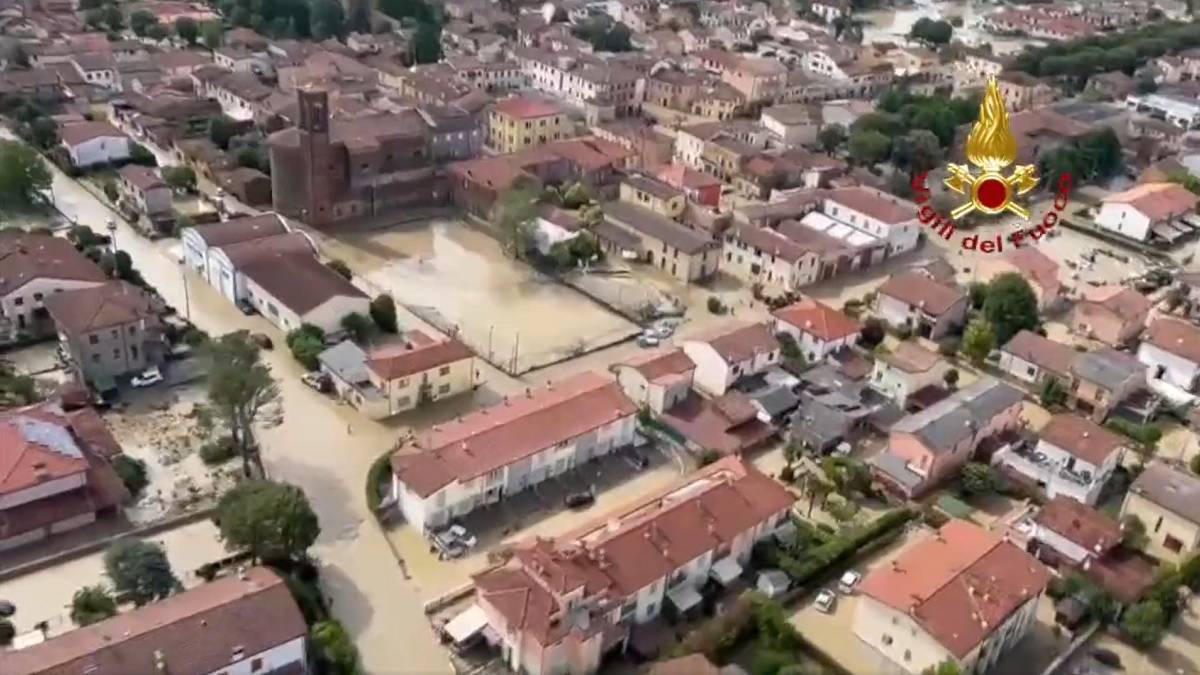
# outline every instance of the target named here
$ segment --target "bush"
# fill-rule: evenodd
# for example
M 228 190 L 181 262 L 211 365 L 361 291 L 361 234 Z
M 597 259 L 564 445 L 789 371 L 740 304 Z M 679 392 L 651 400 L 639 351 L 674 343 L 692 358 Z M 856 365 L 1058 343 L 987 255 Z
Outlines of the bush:
M 143 461 L 127 455 L 122 454 L 116 456 L 112 461 L 113 468 L 130 494 L 135 497 L 149 484 L 146 465 Z
M 373 512 L 387 495 L 387 491 L 390 487 L 391 471 L 390 459 L 392 452 L 389 450 L 382 454 L 373 462 L 368 471 L 366 485 L 366 503 Z
M 144 146 L 133 142 L 130 147 L 130 155 L 129 162 L 133 164 L 150 167 L 157 166 L 157 160 L 154 154 Z
M 706 449 L 699 453 L 697 460 L 700 467 L 706 466 L 719 460 L 721 456 L 716 450 Z
M 901 533 L 903 526 L 918 515 L 909 508 L 901 508 L 886 513 L 870 523 L 833 537 L 819 546 L 804 550 L 802 559 L 794 557 L 772 542 L 764 541 L 756 545 L 755 552 L 765 566 L 776 567 L 785 572 L 792 580 L 794 587 L 801 588 L 810 582 L 821 583 L 826 573 L 838 571 L 841 565 L 857 555 L 868 553 L 889 542 Z
M 201 459 L 206 465 L 213 466 L 222 464 L 236 457 L 238 453 L 236 445 L 232 436 L 223 436 L 215 440 L 206 443 L 199 448 L 199 455 Z
M 884 339 L 887 329 L 886 323 L 881 319 L 874 317 L 870 317 L 863 322 L 863 326 L 860 336 L 859 342 L 864 348 L 869 350 L 880 344 Z
M 369 308 L 369 312 L 372 319 L 381 332 L 394 334 L 398 332 L 398 325 L 394 300 L 391 295 L 385 293 L 378 296 L 371 301 Z
M 1200 474 L 1200 454 L 1196 454 L 1190 459 L 1189 464 L 1190 468 L 1193 473 Z
M 954 357 L 958 352 L 961 345 L 961 338 L 953 336 L 944 338 L 938 342 L 938 353 L 945 357 Z
M 707 308 L 709 312 L 716 315 L 720 315 L 726 313 L 726 308 L 719 298 L 715 296 L 710 296 L 707 301 Z
M 1154 449 L 1161 438 L 1163 431 L 1153 424 L 1139 424 L 1123 418 L 1115 417 L 1105 422 L 1108 428 L 1133 440 L 1137 441 L 1145 450 L 1150 451 Z
M 318 356 L 324 349 L 325 332 L 320 328 L 309 324 L 305 324 L 287 334 L 286 341 L 295 359 L 309 370 L 315 370 L 319 367 Z
M 792 466 L 788 464 L 780 471 L 779 480 L 784 483 L 790 484 L 794 482 L 795 478 L 795 472 Z
M 374 322 L 366 316 L 357 312 L 351 312 L 343 317 L 341 321 L 341 326 L 347 333 L 353 341 L 360 343 L 366 342 L 370 337 L 375 327 Z

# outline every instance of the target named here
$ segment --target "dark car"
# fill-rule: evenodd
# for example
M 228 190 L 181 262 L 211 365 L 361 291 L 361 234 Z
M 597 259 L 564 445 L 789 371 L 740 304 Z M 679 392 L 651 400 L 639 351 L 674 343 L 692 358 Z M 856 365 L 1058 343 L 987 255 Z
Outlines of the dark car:
M 1098 648 L 1091 651 L 1091 657 L 1096 661 L 1106 666 L 1118 669 L 1122 668 L 1120 656 L 1116 653 L 1110 650 L 1102 648 Z
M 252 304 L 245 300 L 241 300 L 236 303 L 238 308 L 244 315 L 249 316 L 253 315 L 257 313 L 257 311 Z
M 590 490 L 584 492 L 568 493 L 564 498 L 565 505 L 569 508 L 585 508 L 592 505 L 595 501 L 595 496 Z
M 5 600 L 0 600 L 0 618 L 5 618 L 13 616 L 16 611 L 15 604 Z

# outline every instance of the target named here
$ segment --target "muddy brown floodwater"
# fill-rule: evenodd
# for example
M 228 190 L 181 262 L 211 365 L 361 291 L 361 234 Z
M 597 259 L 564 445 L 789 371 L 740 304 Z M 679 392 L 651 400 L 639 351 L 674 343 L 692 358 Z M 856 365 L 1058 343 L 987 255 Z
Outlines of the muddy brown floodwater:
M 390 293 L 416 315 L 443 330 L 451 331 L 457 326 L 459 338 L 490 361 L 511 372 L 521 372 L 624 339 L 639 332 L 637 326 L 580 293 L 538 273 L 524 263 L 505 257 L 495 239 L 459 220 L 437 219 L 387 230 L 343 235 L 327 243 L 327 255 L 343 259 L 371 286 Z

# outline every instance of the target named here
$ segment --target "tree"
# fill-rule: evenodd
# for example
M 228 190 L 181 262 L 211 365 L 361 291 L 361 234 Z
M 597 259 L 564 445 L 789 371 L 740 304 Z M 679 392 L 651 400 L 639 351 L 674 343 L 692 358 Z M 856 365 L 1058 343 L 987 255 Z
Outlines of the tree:
M 184 17 L 177 20 L 174 25 L 175 34 L 189 46 L 194 46 L 200 34 L 200 29 L 196 21 L 188 17 Z
M 315 370 L 319 367 L 318 356 L 325 348 L 324 344 L 325 334 L 321 328 L 309 324 L 305 324 L 300 327 L 288 333 L 286 337 L 286 341 L 295 359 L 309 370 Z
M 822 471 L 839 493 L 845 497 L 856 493 L 865 494 L 869 491 L 872 480 L 870 471 L 864 463 L 847 457 L 835 456 L 824 457 L 821 463 Z
M 226 547 L 232 551 L 247 551 L 256 561 L 277 562 L 306 560 L 308 548 L 315 542 L 320 532 L 318 517 L 312 509 L 306 496 L 300 488 L 290 484 L 258 480 L 239 484 L 224 494 L 218 503 L 214 518 Z
M 1143 550 L 1148 542 L 1147 529 L 1145 523 L 1136 514 L 1128 514 L 1122 521 L 1122 544 L 1129 549 L 1137 551 Z
M 331 38 L 340 38 L 344 36 L 346 31 L 346 17 L 342 4 L 336 0 L 314 0 L 312 9 L 311 26 L 313 38 L 319 40 Z
M 355 312 L 351 312 L 343 317 L 340 323 L 342 327 L 352 338 L 356 342 L 362 343 L 369 339 L 374 329 L 374 325 L 371 319 L 361 313 Z
M 854 132 L 850 137 L 848 143 L 849 158 L 855 163 L 864 166 L 871 167 L 887 158 L 890 152 L 892 143 L 888 137 L 877 131 L 868 130 Z
M 43 192 L 51 187 L 51 175 L 40 156 L 31 147 L 16 141 L 0 140 L 0 216 L 8 212 L 30 207 L 43 201 Z
M 230 141 L 238 132 L 238 126 L 234 121 L 221 115 L 210 118 L 208 125 L 208 134 L 211 141 L 218 147 L 223 150 L 228 150 Z
M 884 321 L 876 317 L 869 317 L 864 321 L 859 340 L 860 345 L 869 350 L 882 343 L 886 335 L 886 325 Z
M 949 43 L 953 34 L 953 28 L 951 24 L 945 21 L 931 19 L 927 17 L 922 17 L 915 22 L 910 30 L 909 37 L 923 43 L 928 47 L 935 48 Z
M 809 503 L 806 516 L 811 518 L 813 508 L 819 501 L 823 509 L 827 497 L 834 491 L 834 486 L 816 477 L 811 477 L 807 482 L 807 492 L 809 496 Z
M 57 125 L 51 117 L 39 117 L 29 124 L 29 137 L 31 142 L 40 149 L 47 150 L 58 143 L 59 138 Z
M 224 28 L 222 24 L 218 19 L 213 21 L 205 22 L 200 29 L 201 38 L 205 46 L 211 50 L 215 50 L 223 44 Z
M 1067 397 L 1067 391 L 1056 377 L 1050 377 L 1044 384 L 1040 393 L 1040 401 L 1043 406 L 1049 408 L 1057 407 L 1065 404 Z
M 961 351 L 976 366 L 981 365 L 995 346 L 996 342 L 994 329 L 986 319 L 977 318 L 968 325 L 964 334 Z
M 532 221 L 536 213 L 536 192 L 528 186 L 511 189 L 502 196 L 496 208 L 496 223 L 500 232 L 502 247 L 507 254 L 518 259 L 523 259 L 534 246 L 534 233 Z
M 145 462 L 137 458 L 122 454 L 113 458 L 112 465 L 114 470 L 129 493 L 135 497 L 150 483 L 147 474 L 147 468 Z
M 253 437 L 253 426 L 263 408 L 279 400 L 279 389 L 267 366 L 261 362 L 259 348 L 245 332 L 236 332 L 210 341 L 207 348 L 210 365 L 208 380 L 208 395 L 211 407 L 217 418 L 224 422 L 243 460 L 243 472 L 250 477 L 252 468 L 256 468 L 260 476 L 265 474 L 257 445 Z
M 818 135 L 818 141 L 821 147 L 827 154 L 832 156 L 847 140 L 847 130 L 843 125 L 835 123 L 827 125 L 821 129 Z
M 440 23 L 427 23 L 423 22 L 418 25 L 413 41 L 413 57 L 415 62 L 419 64 L 436 63 L 442 59 L 442 51 L 440 37 L 442 29 Z
M 91 29 L 98 31 L 102 29 L 104 23 L 105 15 L 103 10 L 99 8 L 95 8 L 85 12 L 84 19 L 86 26 Z
M 172 188 L 178 191 L 189 192 L 195 191 L 197 183 L 197 178 L 194 170 L 190 167 L 181 165 L 165 167 L 162 171 L 164 182 Z
M 943 381 L 949 389 L 954 389 L 956 386 L 960 378 L 960 374 L 958 370 L 954 368 L 951 368 L 946 371 L 943 376 Z
M 159 544 L 135 539 L 125 539 L 114 544 L 103 554 L 105 570 L 119 596 L 126 596 L 139 606 L 154 600 L 165 598 L 182 586 L 172 571 L 164 550 Z
M 155 23 L 150 25 L 147 29 L 146 37 L 158 42 L 165 40 L 169 37 L 170 31 L 160 23 Z
M 311 635 L 319 658 L 327 668 L 323 671 L 331 675 L 355 675 L 358 671 L 359 656 L 354 642 L 341 624 L 335 620 L 329 619 L 317 623 L 312 626 Z
M 158 20 L 155 14 L 146 10 L 139 9 L 130 15 L 130 27 L 137 36 L 142 37 L 147 35 L 148 31 L 151 26 L 157 25 Z
M 105 6 L 102 10 L 103 22 L 112 32 L 118 33 L 124 29 L 124 15 L 119 7 L 114 4 L 110 4 Z
M 153 153 L 143 145 L 133 142 L 130 146 L 130 156 L 129 161 L 134 164 L 151 167 L 157 166 L 157 159 Z
M 117 603 L 110 593 L 101 585 L 86 586 L 76 591 L 73 597 L 70 618 L 77 625 L 83 627 L 114 616 L 118 613 Z
M 907 135 L 894 139 L 892 150 L 892 160 L 899 167 L 908 169 L 910 176 L 933 170 L 942 164 L 944 157 L 942 147 L 938 138 L 933 132 L 923 129 L 916 129 L 911 131 Z
M 964 494 L 975 496 L 984 496 L 994 493 L 998 487 L 998 479 L 994 470 L 990 465 L 977 462 L 970 462 L 963 467 L 960 479 L 960 486 Z
M 353 280 L 353 272 L 349 266 L 343 261 L 339 259 L 331 259 L 325 265 L 347 280 Z
M 971 306 L 974 310 L 981 310 L 986 300 L 988 287 L 986 283 L 980 282 L 973 282 L 968 286 Z
M 1022 330 L 1032 330 L 1038 327 L 1039 322 L 1037 298 L 1031 286 L 1023 276 L 1013 271 L 996 276 L 988 285 L 987 295 L 983 308 L 983 314 L 994 328 L 996 344 L 1005 345 L 1014 335 Z
M 386 333 L 390 333 L 394 334 L 398 332 L 398 326 L 395 303 L 391 295 L 383 293 L 372 300 L 369 307 L 369 311 L 372 319 L 379 330 Z
M 1121 628 L 1134 645 L 1144 650 L 1157 646 L 1164 636 L 1167 622 L 1165 613 L 1160 604 L 1150 601 L 1143 601 L 1129 608 L 1121 619 Z
M 927 668 L 922 671 L 921 675 L 963 675 L 961 668 L 956 662 L 947 660 L 940 663 L 935 666 Z

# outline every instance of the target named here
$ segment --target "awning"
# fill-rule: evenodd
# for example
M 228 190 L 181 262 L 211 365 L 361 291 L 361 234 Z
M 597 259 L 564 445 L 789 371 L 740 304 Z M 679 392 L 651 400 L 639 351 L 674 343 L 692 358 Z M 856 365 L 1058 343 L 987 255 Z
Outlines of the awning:
M 741 575 L 742 569 L 740 565 L 734 557 L 730 555 L 714 563 L 710 571 L 710 576 L 719 582 L 722 586 L 727 586 Z
M 701 603 L 702 599 L 699 593 L 690 584 L 684 583 L 674 589 L 668 590 L 667 595 L 678 611 L 681 613 L 685 612 Z
M 487 618 L 483 610 L 477 604 L 473 604 L 470 608 L 458 615 L 445 625 L 445 631 L 455 643 L 462 644 L 480 632 L 488 625 Z

